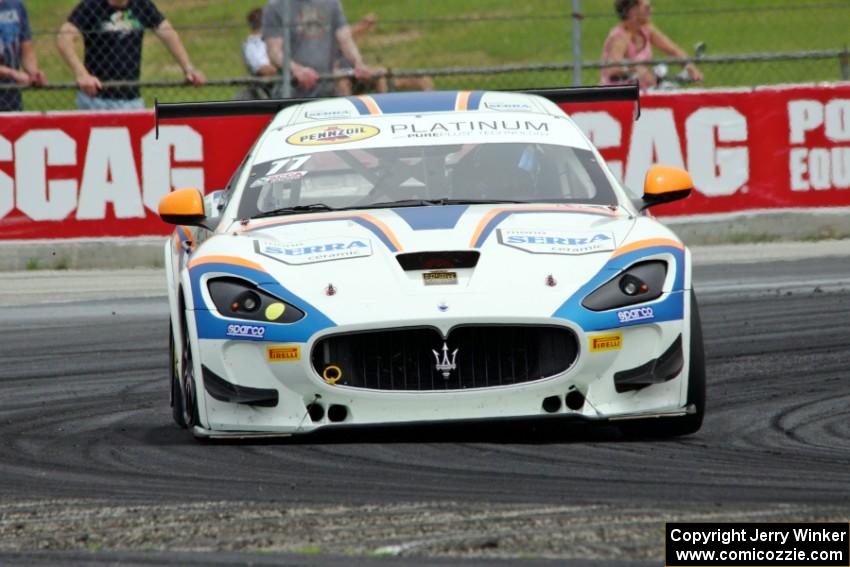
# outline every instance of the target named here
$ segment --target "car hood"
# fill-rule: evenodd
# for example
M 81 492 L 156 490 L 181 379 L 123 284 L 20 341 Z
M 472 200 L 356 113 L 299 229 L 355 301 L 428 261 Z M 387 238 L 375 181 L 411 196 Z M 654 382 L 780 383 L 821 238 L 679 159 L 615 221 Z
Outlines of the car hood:
M 237 257 L 262 266 L 268 283 L 278 283 L 340 324 L 356 325 L 368 322 L 428 321 L 435 316 L 468 320 L 497 312 L 505 319 L 548 316 L 603 268 L 618 248 L 624 243 L 637 220 L 623 211 L 601 206 L 549 205 L 451 205 L 333 212 L 287 216 L 252 221 L 206 242 L 198 254 Z M 468 251 L 480 253 L 474 267 L 450 267 L 442 251 Z M 399 260 L 412 253 L 422 253 L 413 268 L 404 269 Z

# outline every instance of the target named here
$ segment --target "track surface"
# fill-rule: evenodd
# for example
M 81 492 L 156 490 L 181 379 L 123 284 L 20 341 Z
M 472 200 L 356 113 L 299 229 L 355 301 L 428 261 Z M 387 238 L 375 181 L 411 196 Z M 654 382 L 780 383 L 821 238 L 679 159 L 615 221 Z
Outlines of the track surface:
M 694 272 L 701 303 L 709 376 L 707 420 L 699 434 L 676 440 L 627 440 L 614 429 L 571 428 L 565 433 L 517 430 L 460 432 L 423 431 L 330 437 L 317 443 L 260 443 L 200 444 L 172 425 L 167 393 L 167 315 L 163 298 L 5 308 L 0 319 L 0 563 L 85 564 L 229 564 L 244 561 L 311 565 L 338 564 L 343 554 L 350 565 L 394 564 L 367 554 L 390 554 L 404 557 L 405 564 L 464 565 L 486 558 L 513 558 L 508 565 L 548 564 L 547 558 L 579 558 L 594 563 L 658 564 L 661 558 L 661 522 L 673 519 L 850 519 L 850 291 L 850 272 L 847 258 L 699 268 Z

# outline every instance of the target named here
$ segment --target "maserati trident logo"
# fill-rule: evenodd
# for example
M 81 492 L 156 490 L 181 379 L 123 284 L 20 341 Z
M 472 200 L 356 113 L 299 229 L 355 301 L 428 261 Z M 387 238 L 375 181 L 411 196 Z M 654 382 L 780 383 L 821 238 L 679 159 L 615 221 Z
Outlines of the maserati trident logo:
M 456 369 L 456 356 L 459 349 L 456 348 L 451 354 L 451 360 L 449 359 L 448 346 L 445 341 L 442 350 L 442 361 L 440 355 L 437 351 L 432 349 L 432 353 L 434 354 L 436 361 L 435 370 L 442 372 L 444 379 L 449 379 L 451 371 Z

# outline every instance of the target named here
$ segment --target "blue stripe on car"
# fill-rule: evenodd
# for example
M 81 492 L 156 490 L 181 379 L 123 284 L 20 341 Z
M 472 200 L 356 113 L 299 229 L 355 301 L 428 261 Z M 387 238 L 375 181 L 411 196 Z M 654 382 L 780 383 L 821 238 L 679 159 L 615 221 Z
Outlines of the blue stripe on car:
M 553 317 L 571 321 L 577 324 L 586 332 L 651 323 L 656 323 L 683 319 L 685 295 L 684 284 L 684 250 L 670 246 L 654 246 L 627 253 L 612 259 L 592 278 L 554 312 Z M 622 307 L 600 312 L 589 310 L 581 305 L 582 300 L 590 293 L 615 276 L 626 267 L 646 257 L 662 253 L 670 253 L 675 259 L 675 273 L 672 291 L 663 295 L 661 299 L 650 303 L 638 304 L 652 306 L 654 318 L 621 323 L 616 313 L 635 306 Z
M 437 206 L 415 207 L 395 208 L 391 210 L 402 218 L 414 231 L 422 230 L 453 229 L 456 225 L 460 218 L 468 208 L 468 205 L 449 205 L 447 206 Z
M 360 115 L 367 115 L 371 114 L 367 106 L 363 100 L 358 97 L 350 96 L 351 97 L 346 97 L 348 101 L 352 103 Z
M 283 286 L 268 273 L 233 264 L 212 262 L 196 265 L 189 271 L 198 335 L 201 339 L 253 340 L 256 339 L 227 336 L 227 327 L 234 324 L 264 327 L 266 330 L 262 340 L 278 342 L 304 342 L 321 330 L 336 326 L 336 323 L 314 306 L 291 292 Z M 261 289 L 281 299 L 303 311 L 307 315 L 296 323 L 284 324 L 221 317 L 204 302 L 201 287 L 202 276 L 209 273 L 216 273 L 225 276 L 231 275 L 245 279 L 255 284 Z
M 370 96 L 383 114 L 409 113 L 420 112 L 438 112 L 455 111 L 455 107 L 458 91 L 436 91 L 428 93 L 406 93 L 374 94 Z M 371 115 L 366 103 L 356 97 L 347 97 L 361 115 Z M 477 109 L 483 93 L 475 90 L 470 96 L 470 110 Z M 472 105 L 473 97 L 475 102 L 474 109 Z
M 470 95 L 467 110 L 478 110 L 482 97 L 483 99 L 484 91 L 473 91 Z

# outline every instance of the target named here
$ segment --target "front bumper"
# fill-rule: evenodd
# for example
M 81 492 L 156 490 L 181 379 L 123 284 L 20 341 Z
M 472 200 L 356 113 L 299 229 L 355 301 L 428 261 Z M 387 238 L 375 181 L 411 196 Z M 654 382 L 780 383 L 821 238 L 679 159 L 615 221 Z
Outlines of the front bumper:
M 305 343 L 272 343 L 266 341 L 199 339 L 196 376 L 203 376 L 204 369 L 220 377 L 232 387 L 233 396 L 211 395 L 208 383 L 200 387 L 199 409 L 204 427 L 196 429 L 195 434 L 201 437 L 287 435 L 303 434 L 329 427 L 372 426 L 463 422 L 531 418 L 571 418 L 601 420 L 683 415 L 689 355 L 689 331 L 683 320 L 637 325 L 587 333 L 571 322 L 549 319 L 515 320 L 510 324 L 543 325 L 559 324 L 574 331 L 579 341 L 579 354 L 574 364 L 564 372 L 544 379 L 512 385 L 442 391 L 390 391 L 341 386 L 324 380 L 311 366 L 310 354 L 315 343 L 327 334 L 369 329 L 365 326 L 345 328 L 337 327 L 312 337 Z M 616 373 L 638 368 L 662 356 L 680 336 L 684 366 L 678 375 L 666 381 L 619 393 L 613 380 Z M 270 391 L 277 394 L 276 405 L 252 403 L 252 395 L 268 402 Z M 578 392 L 584 401 L 579 407 L 564 400 L 571 392 Z M 494 324 L 493 320 L 460 321 L 456 324 Z M 427 320 L 411 324 L 428 325 Z

